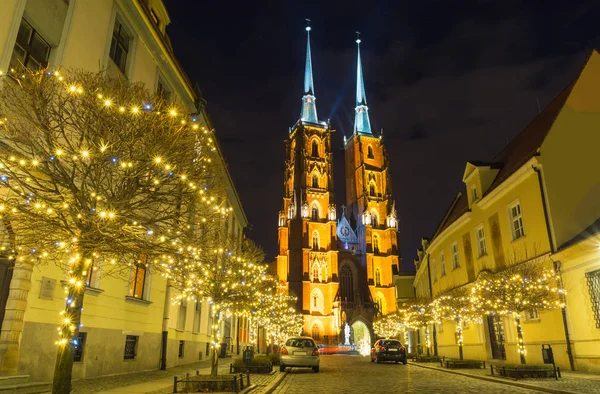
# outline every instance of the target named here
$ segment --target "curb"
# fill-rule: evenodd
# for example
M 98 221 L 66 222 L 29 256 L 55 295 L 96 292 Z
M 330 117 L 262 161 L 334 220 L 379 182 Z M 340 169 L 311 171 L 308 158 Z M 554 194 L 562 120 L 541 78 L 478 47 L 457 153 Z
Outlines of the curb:
M 408 364 L 424 368 L 453 374 L 467 377 L 477 379 L 493 382 L 501 384 L 509 385 L 536 391 L 552 393 L 557 394 L 578 394 L 577 392 L 567 391 L 537 386 L 529 384 L 512 381 L 507 380 L 503 379 L 485 376 L 479 376 L 452 370 L 447 370 L 435 367 L 423 365 L 418 364 L 413 362 L 409 362 Z
M 288 372 L 286 370 L 286 372 L 279 374 L 281 375 L 277 377 L 275 381 L 271 382 L 268 386 L 267 385 L 263 394 L 271 394 L 277 387 L 281 382 L 287 375 Z

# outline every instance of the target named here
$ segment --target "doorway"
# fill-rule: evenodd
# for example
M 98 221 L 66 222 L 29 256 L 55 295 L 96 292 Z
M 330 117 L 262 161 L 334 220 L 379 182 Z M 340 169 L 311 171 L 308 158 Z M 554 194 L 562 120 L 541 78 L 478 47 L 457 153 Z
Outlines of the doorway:
M 488 315 L 487 318 L 490 340 L 492 358 L 500 360 L 506 360 L 506 353 L 504 343 L 504 328 L 501 317 L 497 315 Z
M 353 343 L 356 347 L 356 350 L 362 355 L 369 355 L 371 347 L 371 336 L 370 331 L 366 324 L 360 320 L 352 323 L 353 337 Z

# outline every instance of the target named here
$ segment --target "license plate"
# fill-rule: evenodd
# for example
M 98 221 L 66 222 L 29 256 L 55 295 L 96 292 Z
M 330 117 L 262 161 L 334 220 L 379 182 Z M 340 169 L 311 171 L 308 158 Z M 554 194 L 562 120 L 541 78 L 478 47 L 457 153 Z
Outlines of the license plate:
M 299 352 L 295 351 L 294 353 L 293 351 L 293 355 L 305 355 L 308 353 L 304 352 Z
M 387 349 L 391 352 L 397 352 L 398 350 L 399 349 L 395 349 L 391 348 L 393 349 Z

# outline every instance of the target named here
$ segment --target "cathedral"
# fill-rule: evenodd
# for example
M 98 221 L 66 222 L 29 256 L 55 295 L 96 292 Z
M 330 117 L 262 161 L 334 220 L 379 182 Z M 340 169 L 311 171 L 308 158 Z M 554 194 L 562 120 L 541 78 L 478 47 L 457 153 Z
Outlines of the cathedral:
M 310 40 L 310 26 L 306 26 L 307 40 L 304 91 L 300 117 L 290 129 L 286 142 L 286 152 L 283 208 L 279 213 L 278 227 L 279 253 L 276 262 L 277 275 L 282 287 L 298 298 L 297 308 L 304 316 L 304 334 L 312 336 L 318 343 L 350 345 L 363 348 L 371 345 L 373 318 L 395 311 L 396 305 L 396 294 L 392 275 L 399 270 L 398 225 L 395 205 L 392 199 L 388 160 L 382 137 L 374 135 L 371 129 L 364 85 L 360 53 L 360 39 L 356 40 L 358 52 L 357 65 L 355 120 L 352 136 L 348 139 L 344 136 L 346 204 L 338 209 L 334 202 L 332 135 L 334 131 L 329 122 L 320 121 L 317 115 L 316 97 L 313 82 Z

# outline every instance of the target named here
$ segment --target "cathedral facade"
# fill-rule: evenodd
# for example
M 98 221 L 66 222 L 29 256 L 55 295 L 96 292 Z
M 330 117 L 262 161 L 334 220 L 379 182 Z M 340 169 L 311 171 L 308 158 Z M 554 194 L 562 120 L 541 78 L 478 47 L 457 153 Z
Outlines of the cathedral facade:
M 398 230 L 396 209 L 392 199 L 387 157 L 382 137 L 374 135 L 371 129 L 365 92 L 360 54 L 360 39 L 357 40 L 358 50 L 355 119 L 353 134 L 348 140 L 344 136 L 346 204 L 338 209 L 334 203 L 332 136 L 333 130 L 330 123 L 318 120 L 313 80 L 310 40 L 310 28 L 308 25 L 304 89 L 300 119 L 291 127 L 286 141 L 285 190 L 278 223 L 279 251 L 276 262 L 278 278 L 281 286 L 298 298 L 297 308 L 304 316 L 304 334 L 311 335 L 318 343 L 371 346 L 372 322 L 378 315 L 393 312 L 396 306 L 396 295 L 392 276 L 399 268 Z

